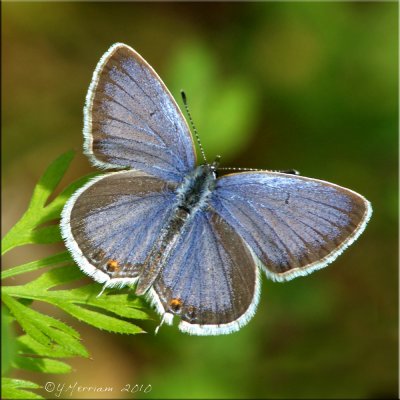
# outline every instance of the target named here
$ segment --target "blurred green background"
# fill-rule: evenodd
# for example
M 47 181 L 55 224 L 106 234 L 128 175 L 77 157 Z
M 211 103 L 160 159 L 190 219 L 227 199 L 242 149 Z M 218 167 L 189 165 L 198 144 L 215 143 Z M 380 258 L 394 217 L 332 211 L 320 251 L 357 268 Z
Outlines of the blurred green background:
M 20 3 L 2 2 L 2 183 L 3 234 L 13 225 L 26 208 L 33 186 L 49 163 L 68 149 L 74 148 L 78 153 L 64 184 L 93 170 L 82 153 L 82 106 L 95 64 L 111 44 L 120 40 L 132 46 L 154 67 L 181 105 L 179 90 L 185 88 L 193 117 L 209 159 L 221 153 L 224 166 L 277 169 L 296 168 L 303 175 L 330 181 L 357 191 L 369 199 L 374 209 L 372 220 L 359 240 L 327 269 L 287 283 L 274 283 L 263 278 L 260 305 L 254 318 L 239 333 L 217 337 L 192 337 L 179 333 L 176 328 L 162 327 L 158 335 L 148 334 L 135 337 L 107 334 L 78 323 L 60 312 L 57 317 L 76 326 L 91 354 L 91 360 L 72 359 L 74 370 L 69 376 L 52 376 L 16 371 L 14 376 L 41 382 L 77 383 L 84 386 L 114 386 L 113 398 L 372 398 L 398 397 L 398 118 L 398 36 L 397 3 L 300 3 L 39 3 Z M 63 249 L 59 246 L 34 246 L 10 252 L 3 262 L 8 266 L 42 257 Z M 128 384 L 151 384 L 153 389 L 149 394 L 130 394 L 119 390 Z M 109 398 L 110 394 L 74 393 L 72 397 Z

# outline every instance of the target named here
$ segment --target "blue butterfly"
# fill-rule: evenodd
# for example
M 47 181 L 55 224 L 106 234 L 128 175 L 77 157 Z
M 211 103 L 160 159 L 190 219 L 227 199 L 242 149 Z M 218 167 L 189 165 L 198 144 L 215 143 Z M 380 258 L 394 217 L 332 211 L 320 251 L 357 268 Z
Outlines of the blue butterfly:
M 324 267 L 338 257 L 364 230 L 372 212 L 370 204 L 364 197 L 348 189 L 326 182 L 291 174 L 267 171 L 249 171 L 218 176 L 219 159 L 197 166 L 194 144 L 188 125 L 169 91 L 153 69 L 140 55 L 127 45 L 116 42 L 101 58 L 96 68 L 88 91 L 84 113 L 84 149 L 91 162 L 99 168 L 120 170 L 96 177 L 80 189 L 69 199 L 62 213 L 61 229 L 67 246 L 81 270 L 106 287 L 136 285 L 135 294 L 146 296 L 166 323 L 171 325 L 174 315 L 180 317 L 179 330 L 197 335 L 218 335 L 237 331 L 251 319 L 255 312 L 260 294 L 260 269 L 273 281 L 286 281 Z

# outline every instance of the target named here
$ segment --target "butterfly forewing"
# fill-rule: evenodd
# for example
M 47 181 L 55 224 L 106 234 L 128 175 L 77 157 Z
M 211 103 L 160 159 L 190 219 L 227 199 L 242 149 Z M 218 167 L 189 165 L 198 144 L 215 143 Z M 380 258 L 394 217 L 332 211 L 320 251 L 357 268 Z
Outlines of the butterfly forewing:
M 333 260 L 362 233 L 371 213 L 369 202 L 360 195 L 352 191 L 327 182 L 291 175 L 269 172 L 228 174 L 219 179 L 214 194 L 212 205 L 216 212 L 230 224 L 250 246 L 263 265 L 268 276 L 275 280 L 287 280 L 323 267 Z
M 87 96 L 85 110 L 85 149 L 93 163 L 103 168 L 129 167 L 138 169 L 167 180 L 179 182 L 185 174 L 192 170 L 196 164 L 194 147 L 189 128 L 176 103 L 167 89 L 158 76 L 140 55 L 128 46 L 117 43 L 110 48 L 101 59 L 95 71 Z

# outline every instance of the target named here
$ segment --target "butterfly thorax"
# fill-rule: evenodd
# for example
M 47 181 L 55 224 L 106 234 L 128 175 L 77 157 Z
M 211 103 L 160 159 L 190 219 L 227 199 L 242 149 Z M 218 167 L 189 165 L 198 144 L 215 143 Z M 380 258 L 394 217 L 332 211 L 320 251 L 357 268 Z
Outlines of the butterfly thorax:
M 177 189 L 177 207 L 185 211 L 190 214 L 194 214 L 198 210 L 206 208 L 211 194 L 215 187 L 216 179 L 214 164 L 206 164 L 197 167 L 193 172 L 185 177 L 181 184 Z

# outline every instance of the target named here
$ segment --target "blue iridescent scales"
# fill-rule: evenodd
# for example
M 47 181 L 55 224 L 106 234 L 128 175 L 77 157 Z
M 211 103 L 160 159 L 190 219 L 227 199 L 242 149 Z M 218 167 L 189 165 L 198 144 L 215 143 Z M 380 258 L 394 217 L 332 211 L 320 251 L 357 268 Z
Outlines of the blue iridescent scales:
M 251 171 L 218 176 L 218 162 L 196 166 L 196 155 L 190 130 L 177 104 L 159 77 L 140 55 L 127 45 L 116 43 L 102 56 L 94 72 L 87 96 L 84 112 L 84 150 L 93 164 L 99 168 L 120 170 L 98 176 L 80 189 L 69 199 L 63 211 L 61 225 L 66 245 L 80 268 L 105 287 L 132 285 L 137 295 L 146 295 L 166 324 L 171 324 L 174 316 L 180 317 L 179 330 L 197 335 L 218 335 L 237 331 L 251 319 L 257 307 L 260 291 L 260 270 L 275 281 L 285 281 L 324 267 L 331 262 L 363 232 L 372 212 L 370 204 L 364 197 L 350 190 L 324 181 L 276 172 Z

